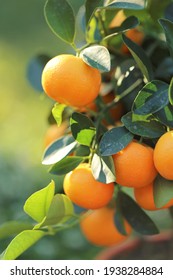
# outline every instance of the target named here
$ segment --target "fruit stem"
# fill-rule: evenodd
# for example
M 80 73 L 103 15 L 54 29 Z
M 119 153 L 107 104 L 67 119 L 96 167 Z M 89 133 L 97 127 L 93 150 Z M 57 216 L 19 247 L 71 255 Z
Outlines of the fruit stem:
M 91 165 L 93 157 L 96 152 L 96 135 L 95 135 L 91 144 L 90 150 L 89 161 L 89 165 Z

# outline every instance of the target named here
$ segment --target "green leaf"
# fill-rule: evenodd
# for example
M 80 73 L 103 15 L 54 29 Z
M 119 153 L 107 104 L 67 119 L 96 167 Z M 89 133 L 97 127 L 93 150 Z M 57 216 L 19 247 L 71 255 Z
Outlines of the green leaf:
M 123 127 L 116 127 L 111 129 L 105 133 L 101 139 L 99 146 L 99 150 L 101 155 L 103 156 L 107 156 L 112 155 L 120 151 L 124 148 L 131 142 L 133 138 L 133 134 L 126 129 L 126 128 L 122 126 Z
M 90 148 L 88 146 L 80 145 L 79 145 L 75 151 L 75 156 L 83 157 L 88 156 L 89 156 L 90 152 Z
M 147 1 L 143 0 L 119 0 L 121 1 L 117 0 L 112 0 L 114 1 L 108 1 L 107 0 L 108 4 L 106 3 L 105 5 L 112 8 L 123 9 L 124 9 L 141 10 L 145 8 L 145 2 Z
M 49 170 L 49 173 L 56 175 L 63 175 L 71 171 L 77 167 L 80 163 L 84 161 L 84 159 L 83 157 L 75 156 L 69 156 L 71 157 L 66 157 L 57 163 L 52 166 Z
M 74 13 L 71 7 L 67 1 L 65 0 L 47 0 L 47 1 L 44 8 L 44 12 L 47 23 L 52 31 L 62 40 L 68 43 L 73 43 L 75 34 L 75 18 Z
M 95 136 L 96 130 L 92 121 L 86 116 L 80 113 L 74 112 L 70 120 L 71 130 L 73 136 L 79 143 L 83 145 L 90 146 L 94 136 Z
M 153 80 L 153 81 L 146 84 L 138 94 L 135 99 L 134 102 L 132 109 L 135 114 L 142 115 L 152 114 L 160 110 L 169 103 L 168 93 L 168 89 L 169 87 L 167 83 L 157 80 Z
M 106 47 L 102 46 L 96 46 L 96 45 L 84 49 L 81 53 L 80 55 L 85 63 L 92 67 L 97 69 L 103 72 L 109 72 L 111 67 L 110 59 L 110 55 L 108 50 Z
M 168 92 L 169 100 L 170 104 L 173 105 L 173 79 L 172 77 L 170 84 Z
M 111 183 L 116 181 L 114 164 L 113 161 L 112 157 L 101 157 L 97 154 L 95 153 L 92 160 L 91 167 L 93 175 L 96 180 L 106 184 Z
M 33 225 L 30 223 L 19 221 L 10 221 L 6 222 L 1 225 L 0 226 L 0 239 L 7 238 L 11 236 L 11 235 L 15 235 L 19 233 L 24 230 L 31 229 L 33 228 Z
M 158 65 L 156 70 L 155 73 L 155 77 L 159 78 L 160 79 L 165 81 L 169 81 L 173 75 L 173 59 L 171 57 L 167 57 L 163 59 L 161 60 L 163 61 L 159 61 L 159 65 Z M 163 53 L 163 49 L 162 49 L 159 51 Z M 157 54 L 159 58 L 159 53 L 157 53 Z
M 102 7 L 104 2 L 104 0 L 86 0 L 85 6 L 86 10 L 86 25 L 88 25 L 91 19 L 97 8 Z
M 150 15 L 152 19 L 153 20 L 157 23 L 158 18 L 162 17 L 168 7 L 169 3 L 173 0 L 166 0 L 157 2 L 159 1 L 157 0 L 148 0 L 147 3 L 148 1 L 147 9 L 148 15 Z M 170 12 L 170 7 L 169 10 Z
M 164 178 L 158 175 L 154 181 L 154 200 L 156 207 L 161 208 L 159 207 L 163 207 L 166 204 L 172 199 L 173 199 L 173 181 L 171 180 L 167 180 Z
M 57 123 L 58 126 L 60 126 L 62 122 L 62 116 L 63 112 L 66 107 L 66 105 L 64 104 L 55 103 L 53 108 L 52 109 L 52 114 Z
M 46 149 L 44 154 L 43 157 L 42 164 L 46 165 L 50 165 L 60 161 L 73 151 L 73 150 L 77 145 L 77 143 L 72 136 L 67 135 L 55 141 Z
M 172 59 L 173 57 L 173 22 L 167 19 L 159 19 L 159 22 L 163 29 L 166 37 L 166 41 L 170 52 Z
M 33 245 L 40 239 L 44 236 L 46 235 L 46 233 L 42 231 L 38 230 L 25 230 L 15 237 L 8 246 L 5 251 L 1 256 L 1 259 L 4 260 L 14 260 L 18 257 L 29 248 Z
M 111 28 L 111 32 L 124 32 L 130 29 L 135 28 L 138 24 L 139 26 L 139 21 L 137 17 L 133 16 L 130 16 L 126 18 L 119 27 L 117 27 Z
M 137 64 L 147 81 L 151 81 L 153 78 L 153 72 L 151 63 L 149 59 L 143 49 L 127 37 L 123 34 L 122 33 L 122 37 L 124 42 L 128 48 Z
M 37 229 L 41 227 L 52 225 L 56 225 L 59 223 L 63 223 L 67 221 L 72 216 L 74 212 L 74 208 L 72 203 L 71 201 L 66 195 L 62 194 L 56 194 L 53 198 L 50 207 L 46 216 L 41 223 L 35 226 L 35 229 Z
M 102 36 L 101 32 L 99 28 L 99 19 L 95 16 L 93 16 L 86 31 L 86 39 L 87 43 L 91 43 L 92 44 L 97 42 L 97 43 L 101 41 L 102 40 Z
M 125 229 L 124 220 L 123 213 L 122 215 L 121 209 L 121 205 L 119 204 L 119 200 L 117 195 L 116 204 L 116 209 L 114 217 L 114 223 L 119 232 L 123 235 L 127 235 L 127 233 Z
M 41 82 L 42 70 L 43 72 L 44 67 L 46 64 L 50 59 L 50 57 L 44 54 L 40 54 L 32 58 L 29 63 L 27 69 L 27 78 L 31 85 L 34 89 L 40 92 L 43 92 L 43 90 Z
M 55 185 L 53 181 L 51 181 L 51 183 L 46 187 L 32 194 L 26 201 L 24 205 L 24 211 L 37 222 L 41 222 L 46 215 L 48 211 L 52 201 L 54 195 L 55 189 Z
M 143 211 L 131 197 L 123 192 L 119 192 L 118 196 L 119 202 L 121 206 L 121 210 L 123 215 L 128 222 L 132 227 L 134 230 L 143 235 L 151 235 L 158 234 L 159 232 L 156 226 L 149 216 Z
M 121 118 L 121 120 L 125 127 L 132 133 L 136 135 L 137 135 L 148 138 L 159 138 L 162 134 L 166 132 L 165 127 L 158 121 L 152 116 L 143 117 L 145 116 L 143 116 L 137 120 L 134 117 L 133 119 L 134 114 L 131 112 L 129 112 Z
M 135 28 L 138 24 L 139 26 L 139 19 L 134 16 L 130 16 L 124 20 L 120 26 L 116 27 L 110 29 L 111 32 L 110 35 L 106 36 L 103 40 L 108 40 L 118 35 L 119 35 L 120 32 L 124 32 L 130 29 Z
M 154 114 L 155 117 L 161 122 L 165 125 L 168 126 L 173 127 L 173 111 L 172 106 L 173 105 L 169 104 L 157 112 L 155 113 Z

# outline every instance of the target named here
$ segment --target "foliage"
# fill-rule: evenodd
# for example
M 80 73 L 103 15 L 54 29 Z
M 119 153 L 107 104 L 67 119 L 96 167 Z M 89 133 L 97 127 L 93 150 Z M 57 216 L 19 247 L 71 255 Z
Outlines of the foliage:
M 55 104 L 51 112 L 55 122 L 59 125 L 65 120 L 70 124 L 67 133 L 48 146 L 43 155 L 42 164 L 49 165 L 49 172 L 57 176 L 64 175 L 84 162 L 89 162 L 95 179 L 106 184 L 114 181 L 115 187 L 114 200 L 116 204 L 117 212 L 114 222 L 120 233 L 124 233 L 123 218 L 127 220 L 136 233 L 150 235 L 160 232 L 154 222 L 146 212 L 138 206 L 133 197 L 125 193 L 124 186 L 116 185 L 116 171 L 111 157 L 126 147 L 133 139 L 154 148 L 157 141 L 165 132 L 173 128 L 173 82 L 172 78 L 173 72 L 172 50 L 173 22 L 168 11 L 172 1 L 166 1 L 165 5 L 156 2 L 154 8 L 151 0 L 92 1 L 86 0 L 84 4 L 79 11 L 81 20 L 77 20 L 72 7 L 66 0 L 47 0 L 44 7 L 44 15 L 49 27 L 57 37 L 68 44 L 73 52 L 82 59 L 86 64 L 99 70 L 102 74 L 102 89 L 95 102 L 97 109 L 93 110 L 89 108 L 83 111 L 63 104 Z M 55 186 L 53 180 L 49 185 L 31 195 L 24 204 L 24 212 L 32 219 L 31 223 L 25 223 L 18 221 L 7 222 L 0 227 L 0 237 L 3 238 L 10 235 L 17 234 L 1 255 L 1 259 L 13 259 L 17 258 L 30 247 L 43 237 L 54 235 L 61 230 L 70 228 L 74 225 L 79 223 L 83 214 L 76 214 L 73 203 L 65 194 L 55 193 Z M 154 183 L 154 194 L 156 207 L 161 207 L 173 198 L 172 182 L 158 175 Z M 42 91 L 40 83 L 41 72 L 49 56 L 41 54 L 33 60 L 29 67 L 28 74 L 29 81 L 38 91 Z M 126 31 L 137 28 L 145 35 L 141 46 L 135 42 L 135 38 L 128 38 Z M 121 101 L 124 107 L 124 111 L 118 123 L 109 115 L 111 108 L 116 108 Z M 111 27 L 112 21 L 122 10 L 126 19 Z M 114 99 L 107 104 L 103 102 L 103 96 L 111 91 L 114 95 Z M 84 41 L 78 43 L 77 31 L 78 25 L 82 26 Z M 122 53 L 122 46 L 126 46 L 129 52 Z M 31 75 L 36 71 L 38 75 Z M 112 129 L 108 126 L 113 124 Z

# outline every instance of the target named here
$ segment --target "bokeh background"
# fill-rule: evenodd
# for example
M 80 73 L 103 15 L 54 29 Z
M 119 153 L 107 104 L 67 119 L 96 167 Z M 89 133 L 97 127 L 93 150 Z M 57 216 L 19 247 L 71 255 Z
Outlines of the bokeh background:
M 45 0 L 0 0 L 0 108 L 0 224 L 7 221 L 19 219 L 22 220 L 28 219 L 23 210 L 23 205 L 26 199 L 35 191 L 44 187 L 49 183 L 51 179 L 55 180 L 58 191 L 62 181 L 58 178 L 49 174 L 46 167 L 41 164 L 41 160 L 43 152 L 43 141 L 45 133 L 48 127 L 48 123 L 47 119 L 54 103 L 43 94 L 33 89 L 28 80 L 26 75 L 28 65 L 33 57 L 39 54 L 46 54 L 51 57 L 61 53 L 67 53 L 72 51 L 67 44 L 61 42 L 49 29 L 45 21 L 43 11 Z M 70 230 L 62 232 L 53 237 L 46 237 L 41 240 L 20 257 L 20 259 L 93 259 L 103 249 L 90 245 L 82 235 L 77 226 Z M 171 223 L 170 217 L 166 211 L 161 216 L 153 214 L 158 224 L 165 228 L 169 228 Z M 69 0 L 73 7 L 76 13 L 84 0 Z M 0 240 L 0 251 L 2 252 L 9 243 L 10 239 Z
M 52 178 L 56 181 L 57 191 L 61 184 L 61 179 L 49 175 L 47 171 L 47 167 L 42 165 L 41 162 L 44 146 L 43 141 L 45 133 L 48 127 L 48 123 L 47 119 L 53 106 L 53 102 L 43 94 L 33 89 L 27 78 L 27 69 L 29 64 L 33 57 L 39 54 L 46 54 L 51 57 L 61 53 L 67 53 L 72 51 L 67 44 L 61 42 L 50 30 L 45 21 L 43 11 L 45 0 L 0 0 L 0 107 L 0 224 L 7 221 L 19 219 L 24 221 L 27 217 L 23 211 L 23 205 L 26 199 L 35 191 L 44 187 L 49 183 Z M 71 230 L 66 231 L 53 237 L 44 238 L 19 258 L 24 259 L 84 259 L 93 258 L 96 253 L 99 249 L 89 245 L 81 234 L 79 228 L 76 227 Z M 75 0 L 70 1 L 76 13 L 78 8 L 84 1 Z M 2 252 L 8 244 L 10 239 L 5 240 L 0 240 L 0 251 Z

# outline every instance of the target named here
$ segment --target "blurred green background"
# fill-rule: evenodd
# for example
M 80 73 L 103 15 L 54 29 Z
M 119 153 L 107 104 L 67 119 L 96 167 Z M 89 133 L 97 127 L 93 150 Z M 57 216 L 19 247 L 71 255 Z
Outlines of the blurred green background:
M 43 152 L 43 139 L 48 126 L 47 118 L 54 103 L 44 95 L 39 93 L 32 88 L 27 79 L 26 74 L 28 65 L 30 61 L 35 55 L 42 54 L 46 54 L 52 57 L 60 53 L 67 53 L 72 51 L 67 44 L 63 43 L 51 32 L 46 23 L 44 18 L 43 11 L 45 0 L 0 0 L 0 94 L 1 98 L 0 103 L 0 224 L 15 219 L 25 220 L 27 217 L 23 211 L 23 205 L 25 201 L 33 192 L 46 186 L 52 178 L 56 181 L 57 190 L 61 183 L 57 177 L 50 176 L 47 171 L 47 167 L 41 164 L 41 160 Z M 62 232 L 53 237 L 44 238 L 22 255 L 19 259 L 93 259 L 102 248 L 98 248 L 89 244 L 82 235 L 78 227 L 76 227 L 70 230 Z M 160 213 L 152 214 L 161 225 L 166 228 L 170 227 L 171 221 L 168 213 L 163 211 L 161 220 Z M 69 0 L 76 12 L 85 0 Z M 4 250 L 10 241 L 10 239 L 0 241 L 0 252 Z
M 28 64 L 33 57 L 39 54 L 46 54 L 52 57 L 60 53 L 66 53 L 72 51 L 67 44 L 61 42 L 49 29 L 45 21 L 43 11 L 45 0 L 0 0 L 0 94 L 1 98 L 0 105 L 0 224 L 10 220 L 20 219 L 24 221 L 27 217 L 23 211 L 23 205 L 26 199 L 35 191 L 45 187 L 53 178 L 58 186 L 59 179 L 48 174 L 47 167 L 41 164 L 41 160 L 43 152 L 43 143 L 44 135 L 48 127 L 47 118 L 54 103 L 42 93 L 41 94 L 33 89 L 27 80 L 26 75 Z M 59 234 L 54 237 L 45 238 L 26 252 L 19 258 L 28 259 L 84 259 L 93 258 L 99 249 L 91 246 L 87 243 L 79 231 L 78 226 L 73 229 Z M 78 8 L 84 1 L 71 0 L 70 2 L 77 13 Z M 2 252 L 8 244 L 10 239 L 5 240 L 0 240 L 0 251 Z

